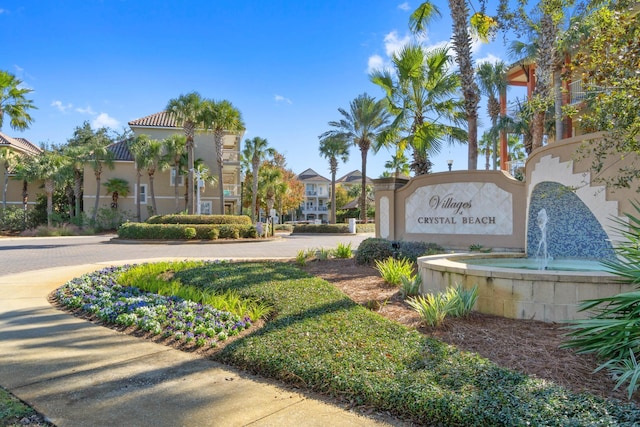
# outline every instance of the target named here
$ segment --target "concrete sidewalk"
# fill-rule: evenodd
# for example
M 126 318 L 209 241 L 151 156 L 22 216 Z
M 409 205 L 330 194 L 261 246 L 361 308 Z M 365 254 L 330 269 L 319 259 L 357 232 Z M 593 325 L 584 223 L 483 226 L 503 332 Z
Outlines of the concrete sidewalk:
M 104 262 L 71 267 L 60 267 L 0 277 L 0 384 L 31 405 L 59 427 L 77 426 L 377 426 L 397 424 L 391 419 L 387 422 L 370 419 L 332 405 L 280 387 L 274 383 L 197 356 L 117 332 L 74 317 L 52 307 L 46 299 L 49 293 L 71 278 L 121 262 Z

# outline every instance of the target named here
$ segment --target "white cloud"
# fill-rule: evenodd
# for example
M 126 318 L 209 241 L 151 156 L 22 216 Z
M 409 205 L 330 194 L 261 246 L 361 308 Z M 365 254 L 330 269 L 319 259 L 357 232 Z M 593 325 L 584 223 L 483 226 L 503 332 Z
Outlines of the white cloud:
M 397 31 L 394 30 L 386 35 L 384 38 L 385 51 L 388 57 L 392 57 L 395 53 L 399 51 L 406 45 L 411 42 L 411 36 L 406 34 L 403 38 L 399 38 Z
M 95 129 L 105 127 L 113 129 L 119 125 L 119 121 L 111 117 L 106 113 L 100 113 L 93 121 L 91 125 Z
M 401 3 L 403 4 L 398 5 L 398 8 L 404 11 L 406 11 L 410 10 L 410 6 L 409 6 L 408 2 Z
M 75 109 L 75 111 L 82 114 L 95 115 L 97 114 L 92 108 L 91 106 L 87 106 L 86 108 L 81 108 L 79 107 Z
M 51 105 L 52 106 L 58 109 L 60 112 L 65 113 L 74 106 L 72 106 L 72 104 L 68 103 L 70 104 L 64 105 L 60 100 L 56 100 L 52 102 Z
M 288 98 L 276 94 L 274 97 L 275 101 L 279 103 L 282 102 L 289 104 L 292 104 L 292 101 Z
M 487 54 L 485 57 L 477 59 L 476 63 L 479 65 L 483 63 L 489 63 L 494 64 L 502 60 L 502 59 L 492 54 Z
M 368 62 L 368 66 L 367 70 L 368 74 L 369 74 L 375 71 L 381 70 L 385 67 L 385 63 L 382 57 L 378 55 L 373 55 L 369 57 Z

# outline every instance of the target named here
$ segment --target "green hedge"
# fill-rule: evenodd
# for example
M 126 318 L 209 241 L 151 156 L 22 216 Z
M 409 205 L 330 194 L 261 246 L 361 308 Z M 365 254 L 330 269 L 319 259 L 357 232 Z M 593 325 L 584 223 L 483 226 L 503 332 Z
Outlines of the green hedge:
M 356 253 L 356 262 L 359 264 L 373 264 L 377 261 L 381 261 L 393 256 L 395 251 L 398 258 L 405 258 L 415 262 L 420 256 L 437 254 L 445 251 L 443 247 L 437 244 L 425 242 L 405 241 L 395 241 L 379 238 L 369 238 L 362 241 L 359 246 Z M 394 243 L 398 245 L 397 249 L 392 248 Z
M 191 239 L 214 240 L 219 238 L 224 239 L 253 238 L 257 237 L 256 228 L 252 225 L 230 224 L 157 224 L 137 223 L 132 222 L 126 223 L 119 227 L 118 232 L 119 238 L 126 239 L 175 240 L 187 240 Z
M 356 224 L 356 232 L 359 233 L 375 233 L 375 224 L 373 223 L 368 223 L 366 224 Z
M 153 216 L 147 219 L 146 223 L 151 224 L 230 224 L 251 225 L 252 223 L 251 218 L 246 215 L 186 215 L 173 214 L 169 215 L 159 215 Z
M 318 225 L 312 224 L 296 224 L 293 230 L 292 234 L 305 233 L 349 233 L 349 228 L 347 224 L 322 224 Z

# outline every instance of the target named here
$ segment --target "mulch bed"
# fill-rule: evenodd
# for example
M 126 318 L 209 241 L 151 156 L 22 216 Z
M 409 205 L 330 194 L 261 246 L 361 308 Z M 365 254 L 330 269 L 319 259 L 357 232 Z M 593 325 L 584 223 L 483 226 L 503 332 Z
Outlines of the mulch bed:
M 627 400 L 627 393 L 624 387 L 614 392 L 615 382 L 606 371 L 593 372 L 600 363 L 591 355 L 579 355 L 573 350 L 558 348 L 565 339 L 563 335 L 567 332 L 562 324 L 527 320 L 510 319 L 473 312 L 468 318 L 447 318 L 443 326 L 436 328 L 423 326 L 417 313 L 411 309 L 401 297 L 397 288 L 387 285 L 373 267 L 356 264 L 354 259 L 338 260 L 308 262 L 304 270 L 334 284 L 356 302 L 376 311 L 386 317 L 467 351 L 475 352 L 501 366 L 542 379 L 551 381 L 575 392 L 587 392 L 601 397 Z M 632 401 L 640 405 L 640 397 L 637 392 Z

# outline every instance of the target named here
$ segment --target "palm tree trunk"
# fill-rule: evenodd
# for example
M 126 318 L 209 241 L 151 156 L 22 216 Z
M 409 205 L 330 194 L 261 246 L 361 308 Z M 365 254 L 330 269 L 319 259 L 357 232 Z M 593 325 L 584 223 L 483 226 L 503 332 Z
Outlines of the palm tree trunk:
M 335 192 L 336 186 L 337 159 L 335 157 L 331 159 L 331 213 L 330 224 L 336 224 L 336 196 Z
M 100 194 L 101 176 L 101 172 L 100 170 L 96 170 L 95 174 L 96 180 L 96 198 L 92 217 L 92 221 L 95 223 L 97 217 L 97 213 L 99 205 Z
M 220 196 L 220 213 L 224 215 L 224 193 L 223 170 L 224 165 L 223 138 L 224 134 L 220 131 L 216 131 L 215 134 L 216 153 L 218 168 L 218 177 Z
M 188 168 L 187 183 L 186 202 L 187 214 L 194 214 L 194 199 L 193 195 L 194 183 L 194 143 L 192 138 L 187 140 L 187 156 Z
M 53 180 L 47 179 L 45 182 L 45 190 L 47 198 L 47 226 L 50 228 L 52 225 L 53 202 L 54 185 Z
M 149 184 L 152 203 L 153 215 L 157 215 L 157 209 L 155 196 L 154 183 L 154 173 L 150 173 L 149 176 Z
M 79 170 L 74 170 L 74 186 L 73 190 L 75 199 L 75 218 L 79 218 L 81 214 L 81 203 L 82 181 L 82 172 Z
M 7 195 L 9 178 L 9 173 L 7 169 L 6 168 L 4 175 L 3 196 L 3 215 L 5 211 L 6 212 L 7 199 Z
M 367 218 L 366 195 L 366 171 L 367 157 L 368 147 L 364 147 L 360 147 L 361 152 L 362 166 L 362 179 L 361 183 L 362 187 L 361 190 L 360 203 L 360 215 L 362 223 L 365 224 L 367 223 Z
M 142 174 L 140 169 L 137 169 L 136 178 L 136 213 L 137 221 L 141 223 L 141 209 L 140 198 L 141 178 Z
M 259 162 L 253 162 L 252 165 L 252 219 L 255 224 L 257 217 L 257 204 L 258 176 L 258 172 Z

